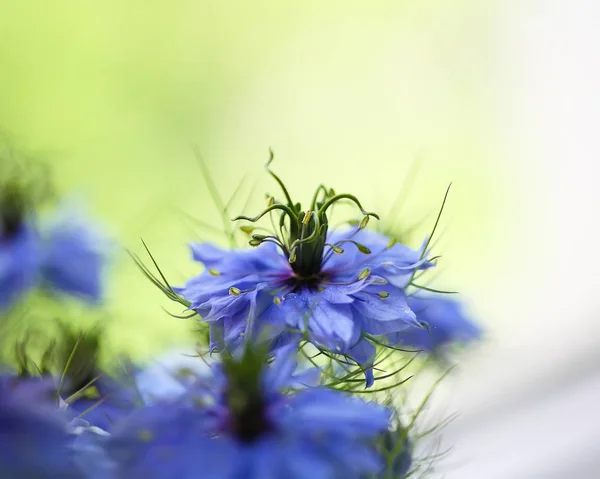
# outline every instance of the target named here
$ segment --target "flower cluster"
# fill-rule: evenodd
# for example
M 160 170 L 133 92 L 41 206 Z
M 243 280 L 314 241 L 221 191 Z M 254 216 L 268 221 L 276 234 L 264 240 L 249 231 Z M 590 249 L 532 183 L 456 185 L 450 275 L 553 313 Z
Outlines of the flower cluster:
M 445 357 L 451 346 L 478 338 L 482 331 L 470 320 L 461 303 L 426 285 L 420 279 L 436 266 L 430 247 L 435 229 L 416 249 L 368 227 L 379 215 L 364 209 L 356 196 L 319 186 L 306 208 L 293 200 L 282 180 L 270 168 L 270 160 L 266 169 L 282 189 L 283 201 L 270 196 L 265 210 L 255 217 L 237 216 L 251 248 L 224 248 L 208 243 L 191 244 L 193 257 L 204 269 L 180 287 L 171 287 L 161 270 L 157 277 L 133 254 L 145 275 L 207 328 L 210 334 L 197 357 L 162 358 L 145 365 L 115 361 L 101 362 L 101 328 L 78 333 L 63 324 L 59 337 L 41 354 L 41 362 L 30 359 L 24 340 L 15 347 L 17 368 L 6 367 L 0 375 L 0 477 L 72 478 L 293 479 L 376 479 L 408 477 L 419 471 L 413 428 L 416 418 L 405 412 L 393 389 L 405 381 L 403 370 L 421 353 Z M 101 233 L 64 215 L 48 223 L 40 222 L 22 189 L 3 186 L 0 190 L 0 311 L 12 308 L 28 289 L 38 286 L 96 301 L 101 297 L 105 253 L 98 247 Z M 333 227 L 333 209 L 345 205 L 358 209 L 360 216 Z M 272 231 L 257 224 L 262 218 L 271 219 Z M 373 395 L 371 401 L 363 394 L 387 392 L 388 396 Z M 389 371 L 399 360 L 403 366 Z

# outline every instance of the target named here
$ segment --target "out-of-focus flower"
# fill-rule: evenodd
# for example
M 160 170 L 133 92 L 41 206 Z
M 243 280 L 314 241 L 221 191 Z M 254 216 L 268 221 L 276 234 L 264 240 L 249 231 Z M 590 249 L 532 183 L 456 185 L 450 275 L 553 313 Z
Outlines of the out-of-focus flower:
M 108 443 L 109 454 L 118 464 L 119 477 L 245 479 L 359 478 L 364 474 L 380 472 L 383 463 L 372 443 L 376 436 L 386 430 L 391 415 L 388 409 L 373 403 L 367 403 L 338 392 L 318 387 L 293 390 L 288 388 L 307 383 L 306 378 L 294 376 L 296 347 L 284 347 L 269 367 L 264 366 L 265 356 L 247 347 L 240 358 L 224 357 L 222 365 L 214 365 L 212 378 L 194 384 L 186 394 L 173 401 L 162 402 L 134 411 L 113 433 Z
M 41 276 L 43 281 L 53 289 L 74 296 L 78 296 L 90 301 L 101 301 L 103 294 L 103 273 L 107 257 L 107 239 L 97 226 L 89 222 L 81 212 L 69 207 L 61 207 L 50 222 L 43 230 L 44 244 Z
M 223 250 L 209 244 L 195 244 L 191 246 L 193 258 L 205 266 L 205 272 L 188 281 L 184 287 L 175 289 L 210 326 L 212 347 L 237 348 L 249 335 L 255 340 L 260 333 L 268 333 L 276 346 L 305 337 L 316 345 L 350 357 L 365 369 L 368 386 L 373 383 L 372 365 L 376 350 L 370 339 L 373 335 L 384 335 L 409 328 L 418 329 L 423 328 L 408 304 L 404 289 L 416 270 L 431 266 L 424 252 L 416 251 L 397 243 L 378 233 L 364 230 L 370 217 L 377 215 L 365 211 L 353 195 L 336 193 L 323 187 L 317 189 L 309 210 L 303 211 L 299 203 L 294 203 L 279 178 L 272 174 L 282 187 L 287 200 L 283 204 L 271 198 L 267 209 L 255 218 L 239 217 L 251 221 L 256 221 L 264 215 L 275 213 L 279 218 L 279 231 L 272 234 L 253 234 L 250 243 L 255 250 Z M 340 202 L 351 202 L 358 206 L 364 217 L 354 230 L 330 231 L 327 215 L 331 207 Z
M 458 301 L 432 295 L 422 296 L 413 295 L 408 298 L 409 307 L 416 313 L 417 320 L 426 325 L 426 329 L 407 329 L 388 336 L 390 343 L 412 347 L 435 353 L 440 352 L 444 348 L 453 344 L 463 344 L 476 339 L 481 336 L 481 329 L 464 314 L 462 304 Z

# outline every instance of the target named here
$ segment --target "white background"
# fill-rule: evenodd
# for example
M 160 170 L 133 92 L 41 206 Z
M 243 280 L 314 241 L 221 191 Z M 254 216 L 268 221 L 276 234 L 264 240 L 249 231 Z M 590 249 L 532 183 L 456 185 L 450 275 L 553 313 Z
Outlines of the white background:
M 521 206 L 523 218 L 521 249 L 499 275 L 496 310 L 489 343 L 462 360 L 459 375 L 446 384 L 437 405 L 448 411 L 447 398 L 452 398 L 452 409 L 460 412 L 460 418 L 445 430 L 445 442 L 454 446 L 454 451 L 438 470 L 448 479 L 545 478 L 600 478 L 600 316 L 599 307 L 600 268 L 599 244 L 600 166 L 600 3 L 590 0 L 507 1 L 498 8 L 497 35 L 499 58 L 508 71 L 501 95 L 506 104 L 499 111 L 498 134 L 506 137 L 505 153 L 511 155 L 520 197 L 526 199 Z

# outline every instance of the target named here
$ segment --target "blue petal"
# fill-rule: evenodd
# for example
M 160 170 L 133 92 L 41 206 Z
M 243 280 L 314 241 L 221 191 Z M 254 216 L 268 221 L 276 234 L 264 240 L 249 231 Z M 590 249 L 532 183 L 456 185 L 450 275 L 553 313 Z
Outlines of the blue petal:
M 57 477 L 66 478 L 77 478 L 82 476 L 73 462 L 70 448 L 72 439 L 69 432 L 67 423 L 57 410 L 50 409 L 44 404 L 38 403 L 36 397 L 28 397 L 28 385 L 0 397 L 0 476 L 9 478 L 32 477 L 44 479 Z M 35 390 L 39 384 L 34 386 Z
M 376 348 L 365 338 L 361 338 L 348 352 L 349 357 L 361 365 L 365 372 L 366 382 L 366 388 L 371 387 L 374 383 L 373 366 L 376 354 Z
M 345 243 L 343 246 L 345 250 L 343 254 L 331 256 L 325 263 L 324 268 L 337 282 L 353 280 L 363 270 L 368 268 L 372 274 L 380 275 L 396 287 L 404 288 L 414 270 L 427 268 L 433 266 L 426 258 L 421 260 L 421 251 L 417 251 L 398 243 L 389 246 L 390 238 L 374 231 L 362 230 L 351 236 L 353 240 L 366 246 L 371 250 L 370 254 L 360 253 L 356 246 L 351 243 Z M 329 238 L 330 243 L 342 240 L 350 236 L 354 231 L 343 230 L 331 234 Z
M 329 431 L 341 434 L 355 434 L 364 438 L 374 437 L 387 429 L 391 416 L 390 410 L 374 402 L 365 402 L 350 396 L 326 389 L 315 388 L 302 391 L 289 400 L 293 416 L 292 420 L 297 431 L 312 430 Z
M 389 286 L 378 290 L 373 290 L 366 292 L 362 292 L 355 295 L 356 300 L 352 306 L 358 313 L 368 319 L 380 322 L 389 322 L 393 321 L 400 322 L 401 327 L 409 324 L 420 326 L 415 314 L 409 306 L 407 297 L 403 290 Z M 387 294 L 387 297 L 383 298 L 378 295 L 379 291 Z
M 402 344 L 423 349 L 427 351 L 435 351 L 447 345 L 454 343 L 466 343 L 480 337 L 482 330 L 464 314 L 460 302 L 437 296 L 430 295 L 424 297 L 410 296 L 409 301 L 410 307 L 415 311 L 418 321 L 425 323 L 429 327 L 420 329 L 412 328 L 390 335 L 390 339 L 396 344 Z
M 295 344 L 291 344 L 278 349 L 275 353 L 274 359 L 270 366 L 266 371 L 264 378 L 264 386 L 266 390 L 276 392 L 290 386 L 293 381 L 293 374 L 297 367 L 297 360 L 298 346 Z
M 355 324 L 352 319 L 352 313 L 349 305 L 341 304 L 332 304 L 325 300 L 316 301 L 314 309 L 311 313 L 309 320 L 309 330 L 316 339 L 320 341 L 327 342 L 337 339 L 341 340 L 343 345 L 350 345 L 353 337 L 355 336 Z
M 179 402 L 156 405 L 137 410 L 114 431 L 106 446 L 109 456 L 117 463 L 120 477 L 143 477 L 161 479 L 179 478 L 190 479 L 197 477 L 199 472 L 208 477 L 219 479 L 230 479 L 238 466 L 236 459 L 239 453 L 236 444 L 226 439 L 220 440 L 208 438 L 206 428 L 208 423 L 200 412 Z
M 287 445 L 282 445 L 280 453 L 286 457 L 285 469 L 286 473 L 285 477 L 292 479 L 303 479 L 307 478 L 314 479 L 329 479 L 337 477 L 336 462 L 321 451 L 320 445 L 297 441 Z
M 30 225 L 24 223 L 12 238 L 0 238 L 0 312 L 9 308 L 21 295 L 34 286 L 39 272 L 41 260 L 40 243 L 37 234 Z
M 276 246 L 270 243 L 264 243 L 258 247 L 247 250 L 231 250 L 223 249 L 207 243 L 197 243 L 191 245 L 193 259 L 204 264 L 207 269 L 213 269 L 217 274 L 226 276 L 245 275 L 267 271 L 272 271 L 277 270 L 284 271 L 290 271 L 289 263 L 287 263 L 285 259 L 277 250 Z
M 84 221 L 77 215 L 72 215 L 62 210 L 50 226 L 46 236 L 43 255 L 42 275 L 44 280 L 53 288 L 64 293 L 83 297 L 91 301 L 98 301 L 102 298 L 103 290 L 103 271 L 106 263 L 107 251 L 107 242 L 105 236 L 100 233 L 96 227 Z

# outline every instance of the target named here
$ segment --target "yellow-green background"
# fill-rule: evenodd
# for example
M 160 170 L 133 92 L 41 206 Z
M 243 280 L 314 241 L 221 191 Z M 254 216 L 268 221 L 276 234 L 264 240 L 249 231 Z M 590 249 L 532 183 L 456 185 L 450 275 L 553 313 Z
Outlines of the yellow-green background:
M 495 266 L 489 251 L 514 241 L 510 233 L 499 227 L 508 216 L 511 199 L 500 193 L 510 179 L 502 165 L 493 113 L 498 105 L 493 89 L 503 73 L 496 60 L 493 2 L 469 0 L 251 2 L 213 1 L 0 1 L 0 126 L 16 147 L 52 164 L 55 183 L 63 193 L 76 193 L 124 246 L 141 254 L 139 238 L 143 236 L 171 281 L 178 284 L 200 269 L 190 261 L 185 244 L 195 233 L 178 209 L 219 225 L 191 147 L 198 145 L 224 197 L 228 197 L 244 174 L 248 174 L 244 194 L 256 181 L 256 208 L 264 191 L 276 191 L 261 170 L 271 146 L 276 154 L 275 167 L 298 199 L 306 198 L 320 182 L 356 194 L 367 207 L 387 214 L 386 206 L 396 197 L 411 164 L 418 156 L 424 163 L 401 217 L 408 224 L 425 218 L 422 235 L 430 228 L 448 181 L 454 184 L 443 224 L 446 229 L 436 252 L 443 254 L 443 274 L 438 285 L 464 291 L 480 314 L 492 308 L 480 279 Z M 109 318 L 107 337 L 114 348 L 145 356 L 186 339 L 193 324 L 168 317 L 160 308 L 169 305 L 122 253 L 112 274 L 104 317 Z

